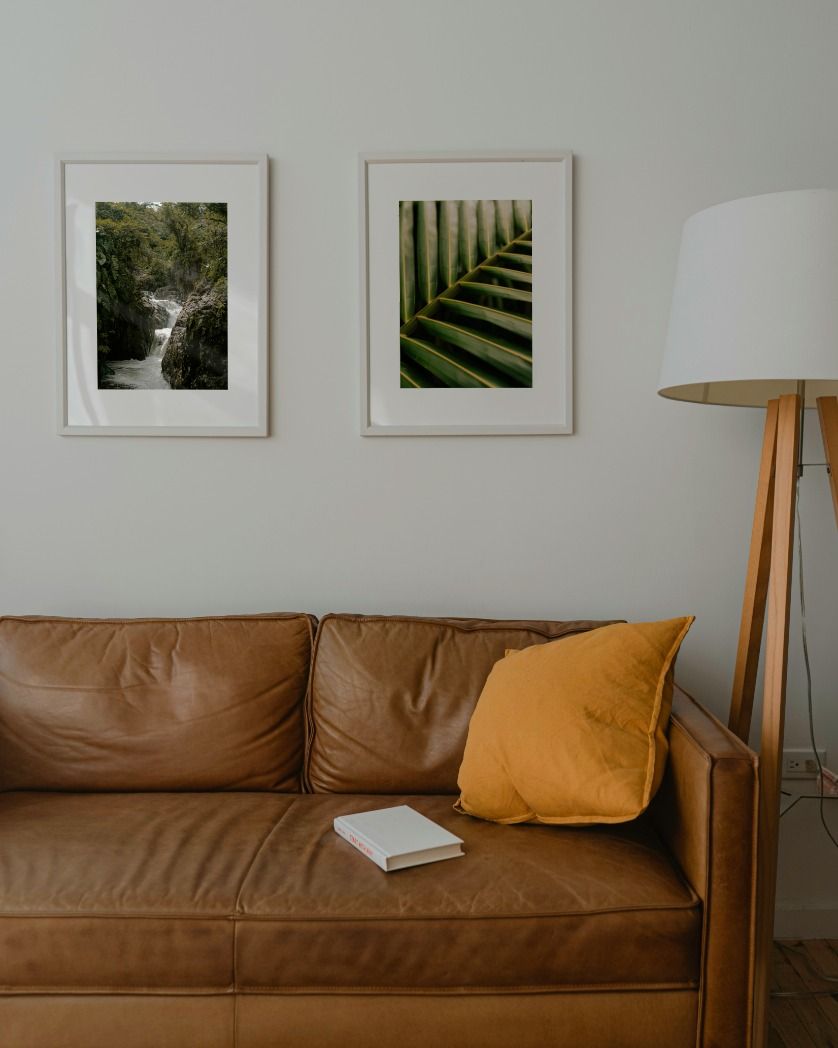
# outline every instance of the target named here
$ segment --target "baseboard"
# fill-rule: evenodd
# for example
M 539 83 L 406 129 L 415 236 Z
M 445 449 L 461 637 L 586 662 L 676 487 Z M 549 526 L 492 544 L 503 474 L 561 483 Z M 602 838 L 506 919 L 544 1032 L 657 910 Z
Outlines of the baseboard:
M 821 938 L 838 939 L 838 909 L 811 909 L 778 907 L 775 916 L 775 938 L 784 939 L 817 939 Z

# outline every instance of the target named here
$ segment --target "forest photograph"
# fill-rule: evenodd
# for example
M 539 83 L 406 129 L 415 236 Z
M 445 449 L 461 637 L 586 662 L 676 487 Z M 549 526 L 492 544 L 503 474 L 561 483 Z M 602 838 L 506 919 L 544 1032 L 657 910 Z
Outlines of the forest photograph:
M 491 388 L 532 387 L 532 200 L 433 200 L 399 202 L 400 386 L 407 389 L 434 388 Z
M 110 390 L 162 389 L 228 389 L 227 288 L 227 203 L 198 202 L 95 202 L 96 241 L 96 295 L 98 388 Z

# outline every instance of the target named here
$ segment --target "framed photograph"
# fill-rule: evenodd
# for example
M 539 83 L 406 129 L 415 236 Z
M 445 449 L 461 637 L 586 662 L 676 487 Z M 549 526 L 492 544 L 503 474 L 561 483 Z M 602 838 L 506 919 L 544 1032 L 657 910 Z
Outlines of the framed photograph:
M 570 153 L 461 156 L 362 155 L 360 161 L 362 312 L 362 434 L 368 435 L 485 434 L 567 434 L 572 432 L 572 157 Z
M 64 435 L 267 436 L 267 157 L 263 155 L 203 156 L 148 156 L 72 155 L 57 158 L 60 322 L 59 431 Z

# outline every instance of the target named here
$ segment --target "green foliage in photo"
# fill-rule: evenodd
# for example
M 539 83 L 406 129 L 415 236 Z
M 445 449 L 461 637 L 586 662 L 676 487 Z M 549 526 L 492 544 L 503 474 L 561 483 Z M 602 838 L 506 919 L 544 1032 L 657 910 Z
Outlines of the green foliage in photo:
M 532 387 L 532 201 L 461 200 L 457 201 L 400 201 L 399 206 L 400 316 L 400 384 L 402 388 L 499 388 Z
M 197 291 L 205 292 L 227 278 L 227 203 L 119 202 L 96 202 L 96 263 L 97 343 L 100 372 L 108 360 L 142 359 L 148 354 L 155 329 L 161 323 L 150 297 L 154 294 L 184 302 Z

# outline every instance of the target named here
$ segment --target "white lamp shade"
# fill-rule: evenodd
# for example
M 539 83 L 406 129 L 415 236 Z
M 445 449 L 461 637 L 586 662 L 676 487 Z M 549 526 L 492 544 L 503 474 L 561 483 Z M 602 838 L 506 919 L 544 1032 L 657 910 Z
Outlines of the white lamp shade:
M 702 403 L 759 406 L 782 394 L 798 392 L 805 381 L 806 406 L 814 406 L 817 397 L 838 394 L 838 190 L 806 190 L 770 194 L 731 201 L 694 214 L 684 226 L 667 339 L 658 392 L 665 397 Z

